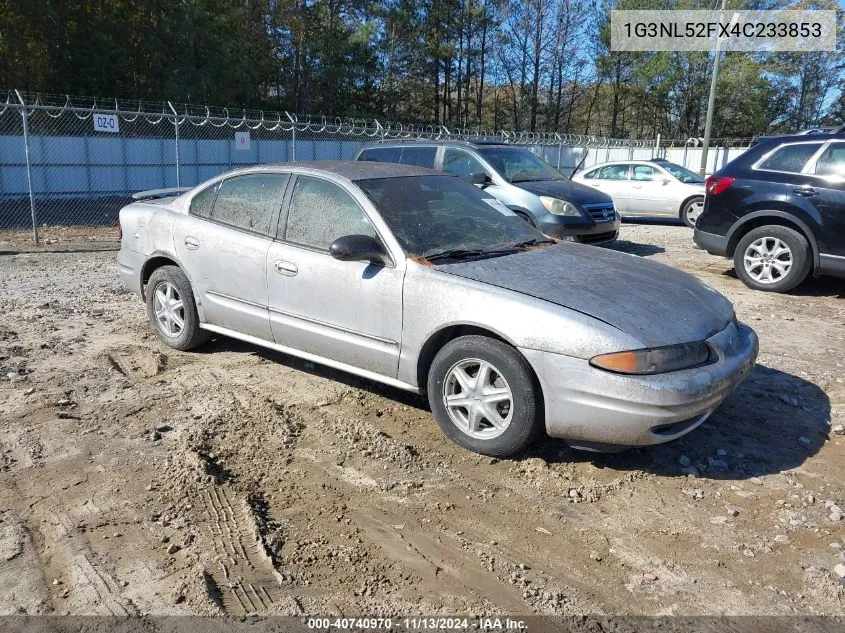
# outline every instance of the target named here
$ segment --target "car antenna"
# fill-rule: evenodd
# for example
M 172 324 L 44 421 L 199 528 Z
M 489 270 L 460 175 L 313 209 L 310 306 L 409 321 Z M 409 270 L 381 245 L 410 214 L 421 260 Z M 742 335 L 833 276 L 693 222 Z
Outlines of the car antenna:
M 589 149 L 585 149 L 584 155 L 581 160 L 574 169 L 569 176 L 570 181 L 574 175 L 581 167 L 585 161 L 587 157 Z

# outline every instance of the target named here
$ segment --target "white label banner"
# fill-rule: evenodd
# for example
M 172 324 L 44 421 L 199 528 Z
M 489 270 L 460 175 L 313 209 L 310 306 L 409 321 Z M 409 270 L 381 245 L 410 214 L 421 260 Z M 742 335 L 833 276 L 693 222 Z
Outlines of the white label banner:
M 117 133 L 119 132 L 119 120 L 117 115 L 111 114 L 104 114 L 94 113 L 93 115 L 94 131 L 104 132 Z
M 235 132 L 235 150 L 250 150 L 250 131 L 241 131 L 239 132 Z
M 611 15 L 611 51 L 713 51 L 718 38 L 721 51 L 770 52 L 785 52 L 836 51 L 837 14 L 835 10 L 765 10 L 747 11 L 727 10 L 721 13 L 716 10 L 612 10 Z

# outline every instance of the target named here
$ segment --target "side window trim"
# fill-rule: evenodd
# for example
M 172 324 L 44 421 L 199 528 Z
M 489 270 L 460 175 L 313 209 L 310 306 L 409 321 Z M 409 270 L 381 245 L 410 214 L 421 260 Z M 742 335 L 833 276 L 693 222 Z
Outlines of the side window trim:
M 813 155 L 809 161 L 805 165 L 802 175 L 806 175 L 829 180 L 830 176 L 823 174 L 816 174 L 815 171 L 819 160 L 822 156 L 831 146 L 838 145 L 845 147 L 845 140 L 840 140 L 829 140 L 825 142 L 817 153 Z
M 816 176 L 806 171 L 812 164 L 813 167 L 826 146 L 832 141 L 824 141 L 820 142 L 818 138 L 813 140 L 785 143 L 777 146 L 758 159 L 751 167 L 751 171 L 759 171 L 771 173 L 779 173 L 793 175 L 805 175 Z M 801 171 L 796 172 L 764 168 L 760 166 L 779 151 L 787 147 L 798 145 L 810 145 L 819 143 L 817 151 L 806 161 Z
M 276 199 L 275 206 L 268 233 L 253 230 L 210 217 L 205 217 L 191 213 L 189 208 L 189 215 L 204 221 L 211 222 L 219 226 L 238 231 L 251 235 L 271 240 L 277 229 L 280 217 L 281 205 L 284 195 Z M 211 213 L 213 213 L 214 204 L 216 203 L 220 188 L 225 181 L 242 176 L 246 176 L 256 174 L 268 173 L 286 178 L 286 182 L 282 189 L 284 193 L 289 187 L 292 179 L 290 172 L 248 172 L 248 173 L 233 175 L 222 178 L 213 185 L 216 189 L 213 203 Z
M 392 269 L 396 266 L 392 252 L 382 234 L 367 211 L 350 191 L 341 184 L 330 179 L 318 175 L 306 173 L 292 173 L 283 197 L 282 210 L 284 217 L 284 222 L 282 222 L 282 215 L 280 214 L 276 235 L 272 240 L 288 246 L 304 249 L 331 257 L 327 250 L 288 240 L 285 236 L 290 210 L 290 205 L 297 180 L 302 177 L 325 181 L 337 187 L 347 194 L 360 210 L 375 232 L 385 249 L 391 261 L 383 267 Z

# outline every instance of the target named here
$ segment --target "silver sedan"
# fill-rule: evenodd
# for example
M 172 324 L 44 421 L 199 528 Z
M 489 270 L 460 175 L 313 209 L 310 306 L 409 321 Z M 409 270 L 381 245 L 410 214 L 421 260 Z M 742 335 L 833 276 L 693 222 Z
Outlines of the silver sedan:
M 580 448 L 598 450 L 666 442 L 695 429 L 746 377 L 756 358 L 758 343 L 753 330 L 737 322 L 730 302 L 686 273 L 630 255 L 546 238 L 488 194 L 455 177 L 416 167 L 362 162 L 280 164 L 227 173 L 184 192 L 152 191 L 119 212 L 122 238 L 119 262 L 123 282 L 145 301 L 150 323 L 163 343 L 181 351 L 197 347 L 215 335 L 225 335 L 414 392 L 427 393 L 432 412 L 445 435 L 472 451 L 497 456 L 512 455 L 544 433 Z
M 703 209 L 705 190 L 705 180 L 695 173 L 679 165 L 660 159 L 643 161 L 617 161 L 594 165 L 574 175 L 572 180 L 592 187 L 612 197 L 616 209 L 623 217 L 636 216 L 665 216 L 679 218 L 692 228 Z

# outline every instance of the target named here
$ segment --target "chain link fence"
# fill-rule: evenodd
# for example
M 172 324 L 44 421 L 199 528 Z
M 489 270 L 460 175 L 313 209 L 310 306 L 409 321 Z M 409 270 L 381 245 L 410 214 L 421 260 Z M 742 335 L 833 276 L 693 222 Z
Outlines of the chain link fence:
M 583 135 L 455 129 L 439 126 L 413 125 L 378 121 L 320 117 L 158 103 L 109 101 L 48 95 L 26 95 L 12 89 L 0 103 L 0 231 L 30 230 L 37 245 L 39 230 L 45 227 L 78 227 L 83 236 L 87 227 L 115 226 L 120 208 L 129 202 L 134 192 L 155 189 L 193 186 L 226 171 L 251 165 L 292 161 L 353 159 L 363 144 L 382 140 L 413 139 L 495 141 L 525 146 L 568 175 L 577 168 L 607 161 L 646 159 L 659 156 L 697 170 L 702 149 L 684 141 L 625 140 Z M 745 145 L 735 142 L 710 149 L 708 174 L 743 151 Z

